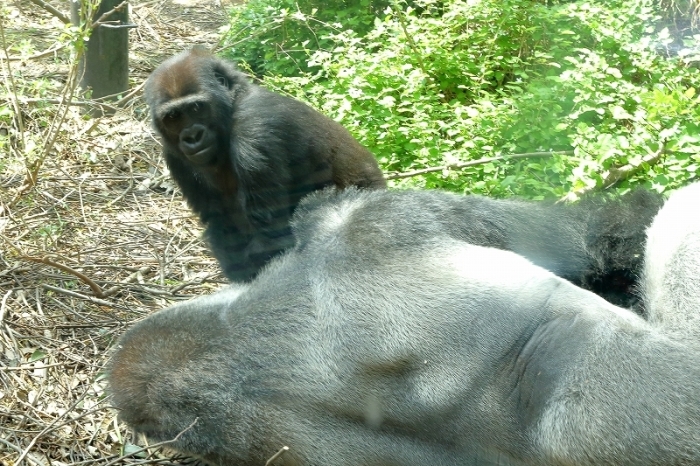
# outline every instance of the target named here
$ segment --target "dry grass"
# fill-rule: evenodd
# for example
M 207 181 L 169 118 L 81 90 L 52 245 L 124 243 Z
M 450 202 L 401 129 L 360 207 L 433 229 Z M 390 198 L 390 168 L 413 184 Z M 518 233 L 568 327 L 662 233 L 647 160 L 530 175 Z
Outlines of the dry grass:
M 81 113 L 83 106 L 70 106 L 53 148 L 40 170 L 36 187 L 21 191 L 26 172 L 23 162 L 31 150 L 10 151 L 10 145 L 0 146 L 0 362 L 0 465 L 168 464 L 172 460 L 159 453 L 147 451 L 124 458 L 124 446 L 133 441 L 127 430 L 116 422 L 116 414 L 105 397 L 102 370 L 114 341 L 131 323 L 175 301 L 210 292 L 223 286 L 224 280 L 214 260 L 207 253 L 200 239 L 201 229 L 167 175 L 141 99 L 135 99 L 111 118 L 87 119 Z M 3 20 L 10 54 L 25 59 L 10 62 L 17 89 L 0 88 L 0 108 L 11 108 L 11 101 L 17 96 L 23 116 L 25 141 L 42 141 L 60 107 L 56 103 L 68 75 L 68 54 L 66 50 L 38 58 L 26 58 L 59 43 L 60 23 L 34 5 L 20 0 L 8 6 Z M 195 43 L 215 45 L 219 37 L 218 29 L 226 20 L 223 9 L 209 0 L 159 0 L 134 2 L 131 19 L 139 28 L 130 32 L 132 88 L 138 89 L 150 71 L 163 59 Z M 19 136 L 17 126 L 1 127 L 0 132 L 8 132 L 15 146 Z M 30 53 L 21 51 L 22 40 L 34 47 Z M 7 79 L 7 61 L 1 61 L 3 81 Z M 67 1 L 51 1 L 56 8 L 65 8 Z

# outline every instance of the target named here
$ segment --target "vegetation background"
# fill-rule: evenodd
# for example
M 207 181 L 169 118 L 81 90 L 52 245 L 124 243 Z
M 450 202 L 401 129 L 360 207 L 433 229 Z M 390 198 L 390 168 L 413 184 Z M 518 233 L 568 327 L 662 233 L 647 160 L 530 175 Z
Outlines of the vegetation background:
M 578 196 L 583 192 L 611 188 L 624 191 L 637 184 L 662 191 L 677 187 L 695 177 L 700 151 L 700 111 L 698 104 L 700 46 L 691 24 L 695 3 L 642 0 L 569 1 L 495 0 L 333 1 L 251 0 L 235 9 L 224 53 L 261 77 L 268 86 L 306 101 L 345 124 L 367 147 L 372 149 L 397 186 L 415 186 L 500 196 L 517 195 L 532 198 Z
M 170 180 L 140 95 L 145 78 L 164 59 L 194 44 L 204 44 L 233 59 L 269 88 L 306 101 L 343 124 L 376 155 L 395 188 L 437 188 L 502 197 L 515 195 L 535 199 L 574 199 L 589 191 L 623 192 L 637 185 L 666 192 L 696 178 L 700 154 L 699 38 L 693 24 L 695 0 L 604 0 L 594 1 L 522 0 L 251 0 L 238 6 L 209 0 L 131 0 L 130 65 L 131 89 L 113 100 L 98 101 L 77 88 L 79 59 L 90 33 L 89 23 L 73 27 L 55 12 L 67 14 L 67 0 L 17 0 L 0 4 L 0 378 L 0 465 L 171 464 L 192 461 L 163 455 L 158 446 L 146 448 L 121 425 L 105 400 L 102 367 L 116 339 L 129 324 L 178 300 L 209 293 L 226 283 L 201 241 L 201 227 Z M 96 107 L 114 112 L 108 116 L 90 116 Z M 97 0 L 80 0 L 85 9 L 94 8 Z

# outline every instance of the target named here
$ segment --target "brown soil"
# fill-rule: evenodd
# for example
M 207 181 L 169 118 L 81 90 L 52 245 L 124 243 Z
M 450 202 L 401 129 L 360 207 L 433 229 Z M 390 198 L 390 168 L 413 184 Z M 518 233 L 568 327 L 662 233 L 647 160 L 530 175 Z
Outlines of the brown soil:
M 163 59 L 196 43 L 216 47 L 227 19 L 225 8 L 213 0 L 166 0 L 132 1 L 131 21 L 139 26 L 130 32 L 130 74 L 135 97 L 112 117 L 88 118 L 83 113 L 88 102 L 78 96 L 61 123 L 54 144 L 47 141 L 54 119 L 61 114 L 60 100 L 68 75 L 70 55 L 66 47 L 45 55 L 40 53 L 60 45 L 61 22 L 31 2 L 18 0 L 0 8 L 6 46 L 14 84 L 8 78 L 8 61 L 1 59 L 0 114 L 0 464 L 55 465 L 169 464 L 188 460 L 170 459 L 156 448 L 136 453 L 133 443 L 144 444 L 119 423 L 106 395 L 103 368 L 115 340 L 131 323 L 171 303 L 216 290 L 226 283 L 201 241 L 201 228 L 167 174 L 157 141 L 149 125 L 147 111 L 139 96 L 141 85 L 152 69 Z M 51 146 L 33 187 L 26 188 L 26 167 L 47 145 Z M 19 107 L 23 123 L 3 124 L 2 112 Z M 65 11 L 68 1 L 54 0 L 48 3 Z

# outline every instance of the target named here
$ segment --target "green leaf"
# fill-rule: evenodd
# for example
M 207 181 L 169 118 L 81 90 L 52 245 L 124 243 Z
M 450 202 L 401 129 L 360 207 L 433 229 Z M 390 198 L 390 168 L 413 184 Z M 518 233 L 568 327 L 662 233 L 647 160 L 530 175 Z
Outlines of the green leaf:
M 40 349 L 37 349 L 30 355 L 29 362 L 34 362 L 45 358 L 48 354 L 48 353 Z
M 609 107 L 613 118 L 618 120 L 625 119 L 631 119 L 634 117 L 626 111 L 623 107 L 619 106 L 615 106 Z
M 138 458 L 145 458 L 147 451 L 140 451 L 138 454 L 137 451 L 142 450 L 143 447 L 127 442 L 123 447 L 122 456 L 127 455 Z

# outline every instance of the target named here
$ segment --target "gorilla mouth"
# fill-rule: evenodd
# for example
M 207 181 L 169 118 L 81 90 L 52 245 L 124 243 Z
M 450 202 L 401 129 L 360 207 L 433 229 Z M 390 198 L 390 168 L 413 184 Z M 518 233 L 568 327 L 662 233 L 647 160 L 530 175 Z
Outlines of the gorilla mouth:
M 194 164 L 199 165 L 205 165 L 210 163 L 215 160 L 215 155 L 216 153 L 214 145 L 210 145 L 196 152 L 192 153 L 184 153 L 187 159 Z

